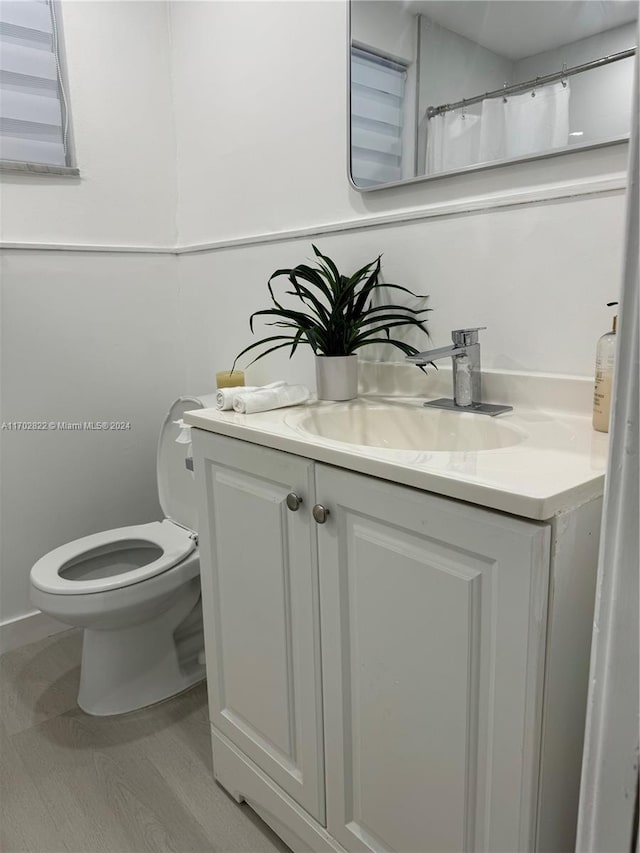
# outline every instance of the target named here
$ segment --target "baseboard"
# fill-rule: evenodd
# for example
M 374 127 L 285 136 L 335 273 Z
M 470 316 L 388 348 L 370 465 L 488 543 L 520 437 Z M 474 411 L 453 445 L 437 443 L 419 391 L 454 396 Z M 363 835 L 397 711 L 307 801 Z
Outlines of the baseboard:
M 54 619 L 40 611 L 35 612 L 0 623 L 0 655 L 4 653 L 60 632 L 69 630 L 69 626 Z

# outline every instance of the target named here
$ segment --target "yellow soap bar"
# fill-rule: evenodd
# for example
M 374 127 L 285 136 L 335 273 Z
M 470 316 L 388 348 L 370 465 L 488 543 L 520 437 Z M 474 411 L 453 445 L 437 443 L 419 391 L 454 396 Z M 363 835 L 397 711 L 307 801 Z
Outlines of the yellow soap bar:
M 218 389 L 231 387 L 244 386 L 245 384 L 245 379 L 244 372 L 239 370 L 234 371 L 222 371 L 216 373 L 216 384 Z

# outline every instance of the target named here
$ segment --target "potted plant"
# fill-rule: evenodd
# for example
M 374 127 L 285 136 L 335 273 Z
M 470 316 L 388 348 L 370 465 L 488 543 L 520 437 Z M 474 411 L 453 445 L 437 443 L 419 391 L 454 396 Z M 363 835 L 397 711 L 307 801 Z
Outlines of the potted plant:
M 250 318 L 250 330 L 254 332 L 254 319 L 259 316 L 275 318 L 266 324 L 288 331 L 265 337 L 242 350 L 235 359 L 234 364 L 245 354 L 259 347 L 267 347 L 254 358 L 251 364 L 277 349 L 290 348 L 290 358 L 301 344 L 310 345 L 316 357 L 317 396 L 323 400 L 347 400 L 357 396 L 357 350 L 371 344 L 386 343 L 400 350 L 406 355 L 414 355 L 419 352 L 415 347 L 391 335 L 391 329 L 413 326 L 429 337 L 422 315 L 432 309 L 417 309 L 392 303 L 374 304 L 374 294 L 382 287 L 401 291 L 421 299 L 406 287 L 380 282 L 381 255 L 349 276 L 341 274 L 333 260 L 313 245 L 317 261 L 315 266 L 300 264 L 291 269 L 277 269 L 266 283 L 274 306 L 253 313 Z M 284 295 L 297 298 L 301 304 L 294 308 L 284 306 L 274 293 L 273 280 L 282 276 L 286 277 L 292 289 L 285 290 Z

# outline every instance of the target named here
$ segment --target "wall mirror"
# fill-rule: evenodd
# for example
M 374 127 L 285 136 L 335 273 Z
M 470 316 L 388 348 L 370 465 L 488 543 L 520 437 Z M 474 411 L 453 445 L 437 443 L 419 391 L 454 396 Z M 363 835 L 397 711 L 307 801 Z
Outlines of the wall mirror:
M 626 140 L 630 130 L 634 56 L 636 50 L 638 0 L 350 0 L 349 157 L 351 179 L 356 189 L 365 190 L 555 154 Z

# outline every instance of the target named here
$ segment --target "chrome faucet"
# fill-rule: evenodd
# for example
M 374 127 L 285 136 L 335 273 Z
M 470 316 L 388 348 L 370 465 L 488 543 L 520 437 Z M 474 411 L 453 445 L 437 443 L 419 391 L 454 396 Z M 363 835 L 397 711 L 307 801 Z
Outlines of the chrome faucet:
M 453 365 L 453 399 L 443 398 L 425 402 L 423 406 L 458 411 L 468 411 L 493 416 L 513 410 L 511 406 L 485 403 L 481 402 L 481 374 L 480 345 L 477 333 L 487 327 L 476 327 L 455 330 L 451 333 L 453 345 L 429 350 L 407 357 L 408 361 L 422 367 L 444 357 L 451 357 Z

